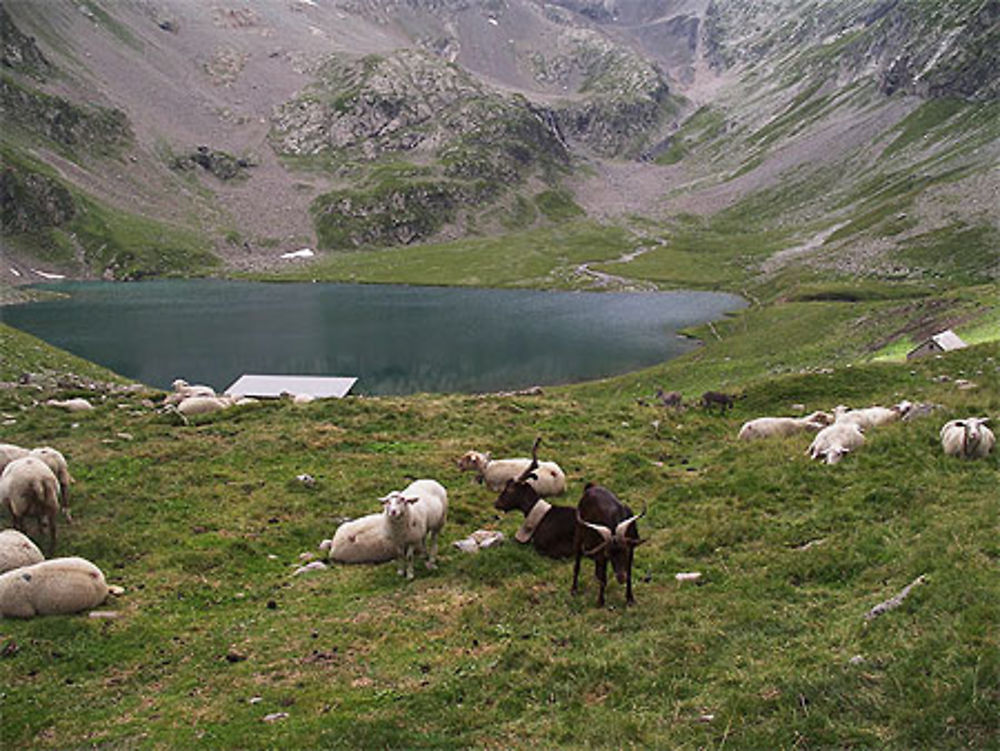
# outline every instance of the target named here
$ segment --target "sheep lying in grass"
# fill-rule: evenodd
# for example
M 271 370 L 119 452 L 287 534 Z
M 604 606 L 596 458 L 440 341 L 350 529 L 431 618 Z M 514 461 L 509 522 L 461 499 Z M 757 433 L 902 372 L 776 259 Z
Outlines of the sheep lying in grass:
M 13 529 L 5 529 L 0 532 L 0 574 L 5 572 L 42 561 L 44 557 L 33 541 L 21 532 Z
M 71 614 L 95 607 L 106 600 L 109 591 L 104 575 L 98 567 L 83 558 L 71 557 L 52 559 L 16 569 L 0 575 L 0 617 L 28 618 L 39 615 Z
M 193 386 L 183 379 L 175 379 L 172 384 L 173 392 L 167 395 L 164 400 L 164 405 L 178 405 L 186 399 L 193 397 L 216 397 L 216 392 L 211 386 L 197 384 Z
M 191 416 L 207 414 L 229 408 L 236 402 L 228 396 L 192 396 L 182 400 L 176 407 L 177 411 L 182 415 L 187 416 Z
M 6 508 L 11 515 L 14 527 L 20 531 L 24 531 L 25 518 L 31 517 L 38 520 L 38 529 L 41 533 L 42 519 L 47 519 L 50 541 L 49 554 L 54 553 L 56 542 L 56 517 L 59 511 L 59 489 L 58 480 L 46 463 L 40 458 L 31 455 L 9 462 L 0 477 L 0 504 Z
M 71 398 L 66 400 L 50 399 L 45 402 L 46 405 L 64 409 L 70 412 L 78 412 L 89 411 L 94 409 L 93 405 L 86 399 L 82 398 Z
M 327 556 L 329 560 L 342 563 L 378 563 L 391 560 L 396 556 L 396 547 L 391 538 L 385 513 L 375 513 L 342 523 L 337 529 L 327 549 Z
M 825 427 L 817 433 L 807 452 L 812 459 L 823 459 L 826 464 L 836 464 L 849 452 L 862 446 L 866 440 L 862 430 L 855 422 L 835 422 Z
M 946 455 L 966 458 L 986 458 L 995 446 L 995 437 L 993 433 L 986 425 L 990 418 L 966 418 L 948 421 L 940 430 L 940 437 L 943 450 Z
M 398 562 L 398 573 L 409 579 L 414 578 L 413 559 L 417 549 L 427 553 L 427 568 L 434 568 L 437 551 L 437 538 L 446 521 L 447 511 L 447 492 L 441 484 L 432 479 L 415 480 L 402 491 L 393 491 L 382 498 L 386 523 Z
M 817 411 L 808 415 L 796 418 L 790 417 L 763 417 L 754 419 L 744 423 L 739 432 L 739 439 L 744 440 L 752 440 L 764 438 L 789 436 L 804 431 L 818 431 L 833 422 L 833 417 L 829 413 Z
M 906 414 L 912 406 L 911 402 L 905 400 L 889 408 L 878 406 L 856 409 L 850 409 L 843 405 L 838 405 L 834 411 L 834 417 L 836 422 L 852 422 L 858 425 L 862 430 L 866 430 L 888 424 L 898 420 Z
M 458 467 L 464 471 L 476 471 L 478 481 L 485 483 L 492 491 L 501 491 L 509 480 L 517 478 L 531 465 L 532 460 L 528 458 L 517 458 L 494 460 L 489 452 L 469 451 L 458 460 Z M 529 483 L 540 497 L 551 497 L 563 494 L 566 489 L 566 480 L 564 472 L 555 462 L 542 461 L 534 472 L 538 479 L 531 479 Z

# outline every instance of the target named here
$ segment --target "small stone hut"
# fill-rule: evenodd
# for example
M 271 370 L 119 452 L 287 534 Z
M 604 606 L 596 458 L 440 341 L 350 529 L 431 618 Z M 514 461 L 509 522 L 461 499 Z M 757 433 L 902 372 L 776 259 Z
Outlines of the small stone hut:
M 948 329 L 930 337 L 913 349 L 907 355 L 907 360 L 964 348 L 967 344 L 950 329 Z

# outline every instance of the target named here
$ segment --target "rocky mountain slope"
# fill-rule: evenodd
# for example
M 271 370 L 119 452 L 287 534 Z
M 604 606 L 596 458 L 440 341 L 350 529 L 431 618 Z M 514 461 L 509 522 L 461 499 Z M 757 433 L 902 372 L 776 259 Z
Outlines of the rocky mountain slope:
M 601 221 L 629 223 L 644 216 L 668 235 L 678 219 L 717 222 L 772 240 L 750 260 L 762 276 L 805 266 L 897 277 L 960 273 L 974 280 L 1000 275 L 1000 1 L 774 0 L 765 3 L 740 0 L 253 0 L 192 3 L 181 0 L 4 0 L 0 7 L 2 132 L 3 280 L 32 282 L 49 273 L 127 278 L 222 267 L 264 269 L 288 264 L 280 255 L 305 248 L 343 251 L 543 225 L 580 210 Z

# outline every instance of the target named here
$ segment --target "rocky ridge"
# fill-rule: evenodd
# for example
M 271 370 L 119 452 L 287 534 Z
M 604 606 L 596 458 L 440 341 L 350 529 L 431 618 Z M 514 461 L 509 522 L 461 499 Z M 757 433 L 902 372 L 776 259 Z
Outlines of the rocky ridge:
M 0 142 L 6 186 L 4 217 L 20 216 L 66 189 L 79 213 L 84 195 L 112 212 L 149 216 L 197 231 L 229 266 L 259 268 L 276 265 L 281 251 L 316 245 L 337 248 L 414 243 L 465 231 L 500 231 L 503 225 L 487 221 L 547 190 L 568 188 L 591 215 L 610 220 L 632 213 L 668 221 L 679 213 L 710 214 L 756 201 L 767 207 L 754 221 L 774 227 L 801 225 L 801 235 L 789 234 L 787 249 L 809 247 L 811 251 L 780 256 L 795 263 L 835 258 L 847 268 L 889 273 L 907 266 L 901 247 L 936 243 L 931 233 L 964 227 L 989 240 L 997 230 L 996 202 L 958 199 L 958 211 L 937 208 L 955 196 L 997 195 L 996 78 L 1000 1 L 953 3 L 858 0 L 834 4 L 805 0 L 573 0 L 476 3 L 464 0 L 349 0 L 188 4 L 177 0 L 142 4 L 4 1 L 0 6 L 5 123 Z M 20 223 L 5 224 L 5 244 L 16 261 L 55 241 Z M 75 267 L 70 272 L 102 274 L 107 269 Z M 873 198 L 880 216 L 863 216 Z

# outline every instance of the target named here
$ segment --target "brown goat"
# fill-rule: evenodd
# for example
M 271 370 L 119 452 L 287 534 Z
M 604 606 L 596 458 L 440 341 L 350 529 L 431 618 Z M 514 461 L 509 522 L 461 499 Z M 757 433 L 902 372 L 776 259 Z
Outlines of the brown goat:
M 713 391 L 707 391 L 702 394 L 699 404 L 707 410 L 714 406 L 719 406 L 723 414 L 729 409 L 733 408 L 736 397 L 732 395 L 721 392 Z
M 683 406 L 683 398 L 681 393 L 677 391 L 664 392 L 662 388 L 658 388 L 655 396 L 660 403 L 664 406 L 678 409 Z
M 534 471 L 538 469 L 537 451 L 541 439 L 537 438 L 533 447 L 531 464 L 517 477 L 508 480 L 494 503 L 495 508 L 504 512 L 519 508 L 525 515 L 525 521 L 514 537 L 518 542 L 525 543 L 530 540 L 537 552 L 552 558 L 567 558 L 573 555 L 576 520 L 576 510 L 571 507 L 552 505 L 541 498 L 529 481 L 538 479 Z
M 604 606 L 607 577 L 607 565 L 610 560 L 619 584 L 626 584 L 626 605 L 635 603 L 632 588 L 632 572 L 634 548 L 646 541 L 640 539 L 636 521 L 645 514 L 645 508 L 641 514 L 636 515 L 608 489 L 589 482 L 577 506 L 574 542 L 575 561 L 571 593 L 577 593 L 581 558 L 585 555 L 595 561 L 595 574 L 600 586 L 597 605 Z

